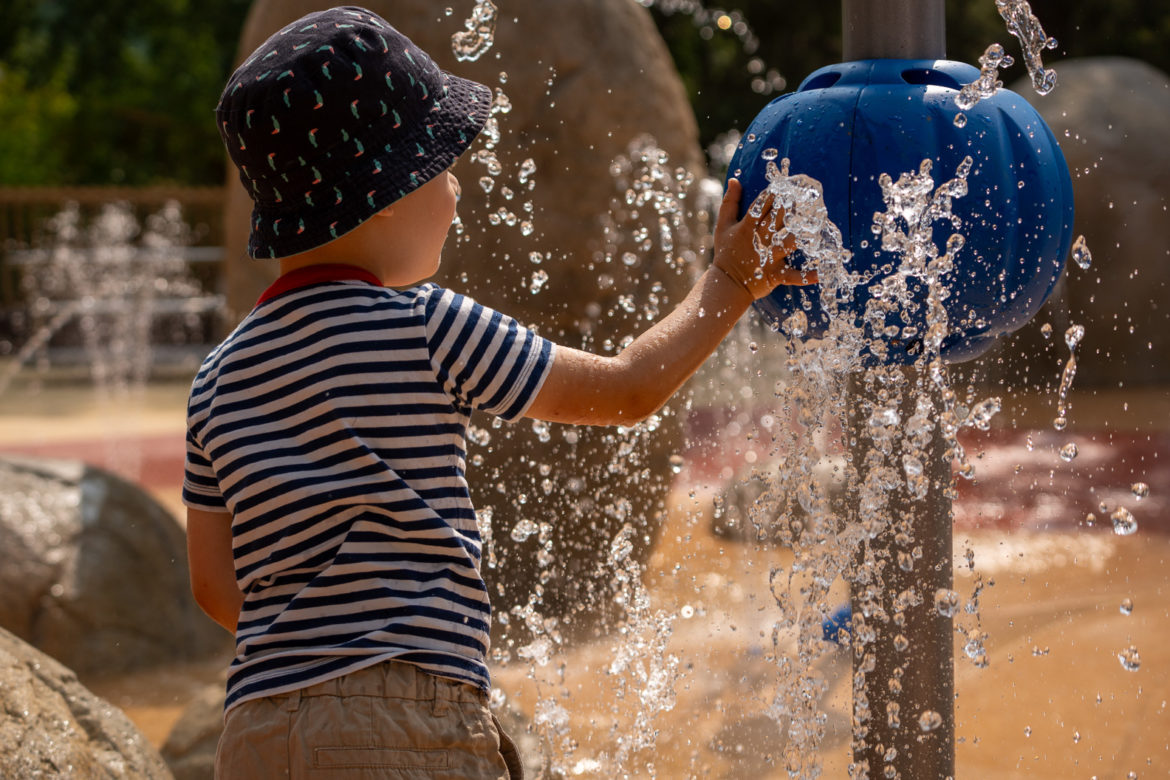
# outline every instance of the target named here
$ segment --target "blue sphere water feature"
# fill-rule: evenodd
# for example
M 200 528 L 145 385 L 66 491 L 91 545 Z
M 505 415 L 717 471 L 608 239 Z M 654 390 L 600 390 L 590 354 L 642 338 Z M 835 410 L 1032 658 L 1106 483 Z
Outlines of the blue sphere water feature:
M 953 200 L 953 213 L 963 221 L 960 228 L 941 222 L 935 225 L 935 243 L 941 247 L 952 232 L 960 232 L 966 240 L 946 281 L 951 295 L 945 302 L 950 329 L 940 349 L 946 362 L 969 360 L 985 352 L 997 337 L 1019 328 L 1037 312 L 1059 282 L 1072 241 L 1073 195 L 1069 171 L 1055 137 L 1036 111 L 1017 94 L 1003 88 L 962 112 L 967 117 L 964 127 L 955 126 L 959 88 L 979 78 L 979 70 L 967 64 L 942 60 L 871 59 L 831 65 L 815 71 L 794 91 L 772 101 L 752 122 L 730 164 L 728 175 L 741 179 L 744 189 L 741 213 L 768 184 L 766 170 L 770 158 L 790 160 L 790 174 L 806 174 L 821 182 L 828 216 L 840 230 L 854 270 L 878 280 L 897 267 L 897 258 L 882 250 L 872 231 L 874 213 L 886 211 L 878 178 L 885 172 L 895 179 L 903 172 L 916 172 L 924 159 L 932 159 L 935 182 L 949 180 L 967 155 L 974 160 L 966 196 Z M 814 287 L 781 287 L 755 305 L 774 328 L 795 310 L 803 308 L 808 316 L 807 336 L 821 336 L 829 322 L 818 304 L 819 291 Z M 923 349 L 920 337 L 887 339 L 886 359 L 893 363 L 912 363 Z M 892 316 L 886 324 L 913 325 L 924 334 L 925 305 Z M 852 304 L 855 315 L 863 312 L 869 296 L 865 282 L 856 288 Z M 790 260 L 797 268 L 806 260 L 797 253 Z

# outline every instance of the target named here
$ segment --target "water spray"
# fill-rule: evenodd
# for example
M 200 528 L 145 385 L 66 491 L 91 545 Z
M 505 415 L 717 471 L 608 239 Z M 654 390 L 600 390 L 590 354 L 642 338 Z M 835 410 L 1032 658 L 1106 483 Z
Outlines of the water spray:
M 781 532 L 800 564 L 811 546 L 832 547 L 833 562 L 818 572 L 822 580 L 837 571 L 851 586 L 851 615 L 830 621 L 853 654 L 852 778 L 953 778 L 955 752 L 953 642 L 959 598 L 952 588 L 952 460 L 964 477 L 973 471 L 956 436 L 964 426 L 986 429 L 1000 404 L 994 397 L 967 409 L 948 384 L 947 365 L 976 357 L 1034 316 L 1059 282 L 1072 240 L 1073 203 L 1070 173 L 1053 135 L 1035 110 L 996 81 L 996 69 L 1008 63 L 992 50 L 981 68 L 945 60 L 945 21 L 943 0 L 843 0 L 844 62 L 819 69 L 792 92 L 771 102 L 750 124 L 728 170 L 743 183 L 747 205 L 767 188 L 788 213 L 775 227 L 777 241 L 794 235 L 799 249 L 789 262 L 818 268 L 821 284 L 802 288 L 781 288 L 756 304 L 762 318 L 789 337 L 789 367 L 811 385 L 799 401 L 808 409 L 831 397 L 846 397 L 839 421 L 848 472 L 845 509 L 838 518 L 811 511 L 798 533 Z M 790 726 L 786 762 L 790 776 L 815 777 L 820 769 L 797 754 L 803 729 Z M 794 524 L 788 492 L 808 491 L 798 474 L 777 483 L 782 529 Z M 798 654 L 816 656 L 821 636 L 809 630 L 807 617 L 781 619 L 799 629 Z M 987 665 L 979 631 L 966 643 L 972 663 Z M 799 705 L 783 701 L 777 709 L 797 723 Z

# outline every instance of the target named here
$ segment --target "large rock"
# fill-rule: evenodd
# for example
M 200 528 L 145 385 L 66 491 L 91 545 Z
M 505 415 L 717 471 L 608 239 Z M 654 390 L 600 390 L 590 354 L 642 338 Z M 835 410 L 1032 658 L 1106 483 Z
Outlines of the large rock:
M 158 664 L 202 657 L 230 646 L 231 638 L 202 613 L 191 596 L 183 530 L 167 510 L 136 487 L 108 473 L 79 462 L 3 457 L 0 465 L 0 625 L 82 674 L 117 673 Z
M 120 710 L 96 696 L 80 684 L 71 670 L 0 628 L 0 777 L 16 779 L 35 778 L 126 778 L 161 780 L 172 776 L 159 754 Z
M 1166 151 L 1170 114 L 1170 76 L 1145 63 L 1125 58 L 1087 58 L 1054 63 L 1060 81 L 1048 96 L 1037 96 L 1026 81 L 1011 86 L 1035 106 L 1058 138 L 1072 173 L 1076 212 L 1074 234 L 1083 234 L 1092 253 L 1092 266 L 1086 271 L 1069 261 L 1066 275 L 1055 295 L 1033 321 L 991 355 L 988 365 L 1004 361 L 996 372 L 1014 382 L 1045 386 L 1055 384 L 1068 351 L 1061 336 L 1071 323 L 1084 325 L 1086 332 L 1079 353 L 1076 387 L 1159 384 L 1170 381 L 1170 303 L 1166 293 L 1170 286 L 1170 155 Z M 1055 335 L 1046 341 L 1040 333 L 1039 323 L 1051 323 Z
M 697 180 L 704 167 L 693 113 L 669 55 L 646 10 L 630 0 L 513 0 L 503 3 L 493 48 L 475 62 L 456 62 L 450 36 L 460 31 L 472 5 L 460 4 L 450 16 L 429 0 L 371 0 L 368 4 L 430 53 L 443 67 L 505 91 L 511 110 L 497 112 L 501 138 L 494 150 L 502 167 L 488 195 L 478 183 L 489 168 L 467 156 L 457 165 L 464 192 L 459 211 L 466 231 L 449 239 L 439 280 L 537 327 L 541 333 L 563 343 L 605 353 L 642 330 L 684 295 L 708 228 L 705 209 L 696 207 Z M 473 498 L 494 515 L 494 567 L 484 567 L 498 608 L 525 604 L 535 585 L 542 582 L 544 613 L 571 619 L 579 610 L 578 627 L 591 626 L 610 605 L 610 575 L 603 570 L 610 543 L 625 522 L 635 525 L 636 558 L 644 559 L 660 525 L 671 474 L 669 460 L 681 441 L 681 419 L 674 413 L 634 433 L 555 426 L 550 430 L 526 423 L 481 431 L 472 453 Z M 249 202 L 233 171 L 226 214 L 229 297 L 237 316 L 245 312 L 277 271 L 273 264 L 248 260 L 244 254 Z M 327 4 L 305 0 L 257 0 L 249 16 L 240 45 L 241 59 L 282 25 Z M 521 520 L 550 524 L 550 530 L 515 543 L 509 531 Z M 520 168 L 528 158 L 536 167 L 530 178 Z M 482 150 L 489 139 L 482 136 L 473 149 Z
M 226 690 L 224 681 L 204 686 L 184 709 L 161 749 L 161 754 L 172 772 L 176 780 L 213 780 L 216 749 L 222 733 Z

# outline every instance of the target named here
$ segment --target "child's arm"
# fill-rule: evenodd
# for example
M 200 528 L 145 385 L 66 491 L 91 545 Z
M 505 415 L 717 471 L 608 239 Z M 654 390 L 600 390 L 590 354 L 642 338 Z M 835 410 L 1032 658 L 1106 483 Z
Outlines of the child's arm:
M 187 541 L 191 586 L 196 602 L 214 620 L 234 635 L 244 596 L 236 583 L 231 542 L 231 514 L 187 508 Z
M 604 357 L 559 345 L 545 382 L 525 415 L 530 418 L 574 424 L 607 425 L 639 422 L 658 410 L 705 361 L 754 300 L 766 295 L 778 284 L 808 284 L 818 281 L 814 272 L 803 274 L 782 262 L 790 248 L 777 248 L 762 277 L 756 275 L 760 260 L 753 244 L 754 234 L 768 212 L 758 219 L 747 216 L 741 221 L 735 221 L 742 187 L 735 179 L 729 181 L 715 227 L 714 261 L 676 309 L 638 337 L 617 356 Z

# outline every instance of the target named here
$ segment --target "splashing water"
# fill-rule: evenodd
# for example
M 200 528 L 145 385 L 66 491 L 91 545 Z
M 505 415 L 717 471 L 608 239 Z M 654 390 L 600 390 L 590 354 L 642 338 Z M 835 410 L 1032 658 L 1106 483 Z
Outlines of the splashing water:
M 33 333 L 0 378 L 1 395 L 27 363 L 37 358 L 61 329 L 75 320 L 79 326 L 86 363 L 100 399 L 126 398 L 144 383 L 154 361 L 152 331 L 158 314 L 177 308 L 184 329 L 197 330 L 200 314 L 221 304 L 218 298 L 203 295 L 178 250 L 190 242 L 190 233 L 177 202 L 169 202 L 140 225 L 127 203 L 107 203 L 90 225 L 83 224 L 79 205 L 73 202 L 46 224 L 50 248 L 32 253 L 21 287 L 31 306 Z M 174 335 L 181 341 L 186 337 L 181 332 Z
M 696 180 L 694 174 L 684 167 L 671 165 L 668 154 L 650 136 L 641 136 L 632 141 L 625 154 L 614 159 L 608 170 L 620 195 L 612 200 L 610 211 L 603 217 L 604 263 L 621 262 L 628 266 L 652 262 L 657 255 L 672 273 L 682 273 L 692 258 L 676 251 L 676 247 L 688 247 L 693 244 L 687 223 L 688 202 Z M 660 313 L 655 300 L 650 299 L 642 312 L 642 318 L 647 322 L 655 322 Z
M 883 249 L 898 258 L 897 268 L 879 280 L 866 280 L 850 268 L 851 255 L 826 212 L 820 184 L 807 176 L 789 174 L 788 160 L 767 165 L 768 188 L 784 215 L 772 211 L 772 244 L 792 239 L 819 274 L 820 303 L 829 316 L 827 333 L 821 339 L 805 339 L 805 313 L 796 311 L 780 327 L 789 335 L 787 365 L 793 379 L 777 393 L 780 408 L 793 410 L 798 420 L 777 447 L 782 465 L 750 513 L 760 538 L 775 538 L 793 551 L 794 560 L 787 570 L 777 567 L 770 572 L 770 589 L 780 613 L 771 635 L 780 680 L 769 714 L 789 732 L 784 765 L 792 777 L 816 778 L 821 771 L 817 750 L 825 730 L 820 698 L 827 683 L 815 668 L 832 646 L 822 639 L 822 623 L 830 613 L 829 588 L 836 579 L 847 581 L 859 599 L 852 625 L 854 651 L 860 659 L 877 635 L 923 600 L 910 590 L 895 599 L 892 615 L 878 602 L 886 587 L 871 540 L 885 533 L 895 536 L 897 569 L 911 571 L 923 551 L 907 525 L 891 522 L 890 494 L 900 490 L 913 501 L 923 500 L 930 490 L 927 464 L 938 457 L 934 442 L 939 439 L 968 475 L 974 472 L 957 437 L 963 427 L 987 430 L 1001 405 L 997 398 L 961 405 L 939 354 L 947 331 L 946 281 L 964 241 L 960 233 L 949 235 L 941 252 L 932 240 L 935 222 L 954 224 L 951 201 L 966 194 L 971 158 L 959 165 L 954 178 L 935 187 L 928 160 L 917 171 L 879 178 L 886 210 L 874 215 L 873 229 Z M 887 324 L 889 312 L 924 311 L 923 351 L 911 369 L 882 365 L 885 338 L 911 335 L 908 327 L 891 332 Z M 830 455 L 818 441 L 817 431 L 850 430 L 848 398 L 875 399 L 856 411 L 862 422 L 851 464 L 836 472 L 844 487 L 832 484 L 821 465 Z M 855 738 L 860 740 L 872 715 L 862 692 L 864 671 L 854 681 Z M 976 627 L 955 627 L 968 637 L 968 655 L 977 666 L 987 665 L 982 632 Z M 956 592 L 944 588 L 934 595 L 933 609 L 946 618 L 958 613 L 960 600 Z M 848 313 L 858 284 L 867 284 L 871 296 L 859 319 Z M 923 731 L 941 726 L 940 714 L 923 712 Z M 877 367 L 867 367 L 862 358 L 866 349 L 879 358 Z M 892 646 L 909 651 L 909 640 L 899 633 Z M 898 719 L 899 703 L 891 701 L 885 717 Z M 978 590 L 968 607 L 976 614 Z M 761 200 L 751 206 L 760 214 Z M 785 644 L 794 635 L 795 648 Z
M 996 0 L 997 10 L 1006 23 L 1008 32 L 1020 41 L 1023 51 L 1024 61 L 1029 73 L 1034 90 L 1041 95 L 1048 95 L 1055 88 L 1057 76 L 1055 71 L 1044 67 L 1041 57 L 1042 50 L 1056 48 L 1057 40 L 1047 37 L 1037 18 L 1033 15 L 1027 0 Z M 956 104 L 961 111 L 967 111 L 976 105 L 980 100 L 992 97 L 1004 85 L 999 79 L 999 70 L 1014 65 L 1014 60 L 999 43 L 991 43 L 979 59 L 980 75 L 975 81 L 962 86 L 956 98 Z M 961 113 L 955 117 L 955 125 L 961 128 L 967 124 L 967 117 Z
M 1062 373 L 1058 392 L 1057 407 L 1057 415 L 1053 422 L 1054 429 L 1061 431 L 1067 427 L 1067 418 L 1069 406 L 1069 394 L 1077 372 L 1076 349 L 1084 336 L 1086 330 L 1082 325 L 1074 324 L 1067 329 L 1065 335 L 1065 341 L 1070 353 Z
M 994 43 L 989 45 L 979 59 L 980 67 L 980 74 L 976 81 L 962 86 L 956 98 L 956 105 L 963 111 L 971 110 L 980 100 L 992 97 L 1004 84 L 999 78 L 999 69 L 1010 67 L 1014 62 L 1013 58 L 1005 52 L 1001 44 Z M 964 118 L 960 120 L 956 116 L 956 125 L 961 127 L 966 125 L 966 117 L 960 114 Z
M 451 35 L 452 51 L 458 61 L 476 61 L 493 46 L 497 20 L 497 6 L 490 0 L 477 0 L 471 15 L 465 22 L 465 30 Z
M 1079 235 L 1072 245 L 1071 254 L 1073 260 L 1080 269 L 1085 270 L 1090 268 L 1092 261 L 1092 254 L 1088 247 L 1084 235 Z
M 1041 57 L 1042 50 L 1053 49 L 1058 45 L 1056 40 L 1047 36 L 1029 4 L 1026 0 L 996 0 L 997 9 L 1007 26 L 1008 32 L 1018 39 L 1022 48 L 1026 65 L 1035 91 L 1041 95 L 1049 94 L 1056 85 L 1057 75 L 1055 71 L 1044 67 Z

